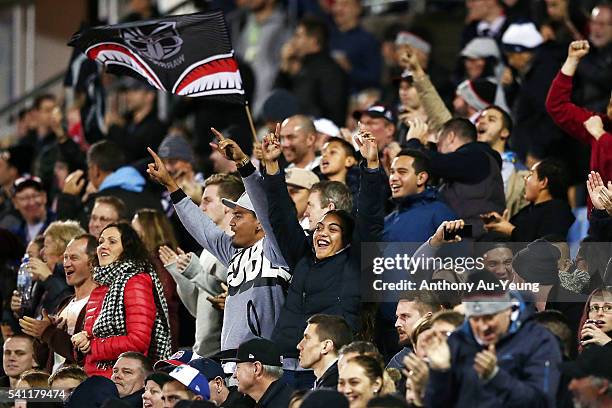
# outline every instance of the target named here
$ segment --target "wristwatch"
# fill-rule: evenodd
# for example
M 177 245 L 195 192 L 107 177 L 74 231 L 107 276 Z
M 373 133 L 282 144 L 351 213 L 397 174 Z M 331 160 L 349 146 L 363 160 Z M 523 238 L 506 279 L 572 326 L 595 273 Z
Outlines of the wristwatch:
M 241 168 L 246 165 L 246 164 L 250 162 L 250 158 L 247 156 L 245 156 L 241 161 L 236 163 L 236 167 L 239 168 Z

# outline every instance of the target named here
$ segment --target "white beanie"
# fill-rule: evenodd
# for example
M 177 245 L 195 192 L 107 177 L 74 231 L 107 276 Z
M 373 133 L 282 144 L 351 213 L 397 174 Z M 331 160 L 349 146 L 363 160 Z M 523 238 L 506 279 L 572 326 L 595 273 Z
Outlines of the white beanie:
M 535 26 L 531 21 L 526 23 L 517 23 L 511 24 L 502 36 L 502 44 L 505 52 L 519 52 L 528 51 L 536 48 L 543 43 L 543 38 Z
M 396 46 L 404 45 L 408 45 L 422 51 L 426 54 L 430 54 L 431 50 L 431 45 L 427 41 L 413 33 L 406 31 L 402 31 L 397 34 L 395 42 Z
M 477 37 L 472 40 L 465 46 L 461 52 L 461 57 L 474 58 L 482 58 L 493 57 L 499 60 L 501 59 L 500 52 L 497 43 L 493 39 L 486 37 Z

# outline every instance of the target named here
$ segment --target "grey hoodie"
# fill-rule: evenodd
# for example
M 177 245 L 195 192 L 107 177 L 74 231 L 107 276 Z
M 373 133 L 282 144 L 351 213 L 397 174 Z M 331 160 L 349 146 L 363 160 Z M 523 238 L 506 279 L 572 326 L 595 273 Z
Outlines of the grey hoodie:
M 178 216 L 185 227 L 199 244 L 217 258 L 227 269 L 229 293 L 226 301 L 221 338 L 221 351 L 236 349 L 243 342 L 258 336 L 269 339 L 271 335 L 285 299 L 285 295 L 291 275 L 279 250 L 269 222 L 267 212 L 262 209 L 267 207 L 267 201 L 259 179 L 261 176 L 257 171 L 244 179 L 246 190 L 254 206 L 257 217 L 267 235 L 249 248 L 237 248 L 232 245 L 232 238 L 222 230 L 194 203 L 180 189 L 171 195 Z

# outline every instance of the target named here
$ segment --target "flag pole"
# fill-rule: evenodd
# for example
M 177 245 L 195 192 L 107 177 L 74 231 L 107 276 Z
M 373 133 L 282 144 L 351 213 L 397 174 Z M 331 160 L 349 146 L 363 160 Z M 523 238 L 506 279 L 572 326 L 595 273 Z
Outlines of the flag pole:
M 254 143 L 258 142 L 257 141 L 256 131 L 250 110 L 248 101 L 245 101 L 245 109 L 248 120 L 252 134 L 252 138 Z

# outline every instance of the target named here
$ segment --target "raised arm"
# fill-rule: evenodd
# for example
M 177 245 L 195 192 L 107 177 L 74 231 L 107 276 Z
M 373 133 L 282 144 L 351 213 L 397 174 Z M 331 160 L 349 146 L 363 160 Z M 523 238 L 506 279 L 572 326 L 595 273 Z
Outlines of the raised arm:
M 375 139 L 369 132 L 365 132 L 360 127 L 360 131 L 355 139 L 361 154 L 366 160 L 366 165 L 360 165 L 360 193 L 358 197 L 357 210 L 357 226 L 359 233 L 359 237 L 362 242 L 378 242 L 382 240 L 382 233 L 384 226 L 384 219 L 383 188 L 380 175 L 382 171 L 379 161 L 377 145 Z
M 266 239 L 264 243 L 264 251 L 266 256 L 274 265 L 283 266 L 287 266 L 281 254 L 280 249 L 269 218 L 269 209 L 268 200 L 263 185 L 263 178 L 259 171 L 255 169 L 248 156 L 242 150 L 236 142 L 230 139 L 224 137 L 222 133 L 211 127 L 212 132 L 216 135 L 219 140 L 219 145 L 213 144 L 210 145 L 227 159 L 235 162 L 238 170 L 242 178 L 247 193 L 253 205 L 257 219 L 263 228 L 266 235 Z M 280 134 L 280 123 L 277 123 L 276 130 L 277 138 Z
M 589 50 L 589 45 L 587 41 L 574 41 L 569 45 L 567 58 L 560 71 L 552 82 L 546 100 L 546 110 L 557 125 L 569 134 L 585 143 L 590 144 L 596 140 L 586 129 L 583 123 L 595 114 L 587 110 L 576 105 L 571 102 L 571 98 L 573 87 L 573 77 L 576 72 L 579 63 L 582 58 L 588 54 Z
M 179 187 L 175 180 L 171 177 L 165 166 L 159 157 L 151 148 L 146 148 L 154 159 L 154 163 L 148 163 L 147 172 L 153 180 L 165 186 L 169 192 L 179 218 L 186 229 L 201 246 L 210 252 L 227 267 L 236 249 L 232 245 L 231 237 L 218 227 Z
M 438 92 L 421 66 L 416 55 L 412 50 L 409 49 L 404 51 L 400 57 L 400 63 L 402 67 L 408 70 L 412 73 L 414 84 L 422 103 L 424 109 L 427 114 L 431 128 L 436 131 L 440 129 L 444 123 L 451 119 L 452 115 L 444 103 Z
M 264 138 L 262 150 L 266 175 L 263 182 L 269 208 L 268 212 L 271 225 L 282 255 L 288 266 L 292 271 L 300 258 L 311 251 L 311 246 L 307 239 L 304 231 L 299 223 L 295 206 L 288 193 L 284 172 L 280 171 L 278 160 L 281 151 L 279 138 L 280 128 L 277 124 L 277 131 L 273 134 L 269 134 Z

